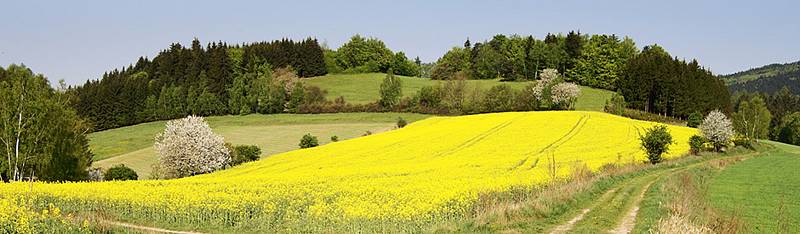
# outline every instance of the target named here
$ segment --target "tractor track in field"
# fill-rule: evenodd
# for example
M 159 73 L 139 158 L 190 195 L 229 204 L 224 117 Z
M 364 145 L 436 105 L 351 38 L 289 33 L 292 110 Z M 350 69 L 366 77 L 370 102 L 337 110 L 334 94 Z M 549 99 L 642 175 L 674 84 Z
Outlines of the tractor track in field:
M 510 125 L 516 120 L 523 116 L 519 116 L 499 124 L 465 141 L 452 149 L 441 152 L 435 155 L 435 157 L 447 155 L 460 151 L 473 145 L 494 134 L 505 128 Z
M 539 156 L 547 151 L 552 150 L 557 148 L 571 139 L 581 131 L 591 117 L 587 114 L 583 114 L 576 124 L 564 135 L 554 141 L 543 148 L 535 152 L 530 152 L 531 156 L 529 156 L 513 167 L 509 170 L 514 170 L 524 165 L 531 158 Z M 534 163 L 533 165 L 528 168 L 528 170 L 535 168 L 538 163 Z

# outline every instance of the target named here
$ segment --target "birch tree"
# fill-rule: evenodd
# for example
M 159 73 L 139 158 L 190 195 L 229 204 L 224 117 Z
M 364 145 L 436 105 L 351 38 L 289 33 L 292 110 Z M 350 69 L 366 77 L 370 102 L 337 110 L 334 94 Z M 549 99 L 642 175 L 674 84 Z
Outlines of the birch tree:
M 61 91 L 55 91 L 44 76 L 35 74 L 29 69 L 23 66 L 10 65 L 7 70 L 1 71 L 0 82 L 0 146 L 4 155 L 4 159 L 0 165 L 0 170 L 6 179 L 21 180 L 26 177 L 35 177 L 43 174 L 49 180 L 80 180 L 91 160 L 91 154 L 86 143 L 85 134 L 87 129 L 85 124 L 79 123 L 78 118 L 74 111 L 67 107 L 66 95 Z M 77 160 L 64 160 L 64 158 L 72 158 Z M 75 168 L 63 168 L 68 165 Z M 61 162 L 74 162 L 65 164 Z

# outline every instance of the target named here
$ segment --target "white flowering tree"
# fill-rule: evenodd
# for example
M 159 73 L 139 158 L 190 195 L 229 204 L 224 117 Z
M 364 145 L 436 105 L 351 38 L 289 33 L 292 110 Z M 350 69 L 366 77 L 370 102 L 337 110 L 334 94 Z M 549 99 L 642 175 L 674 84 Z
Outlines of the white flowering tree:
M 576 84 L 564 82 L 556 69 L 544 69 L 539 75 L 540 80 L 539 80 L 533 85 L 526 88 L 525 91 L 531 93 L 537 103 L 535 105 L 543 104 L 552 108 L 559 109 L 571 109 L 578 96 L 580 93 L 580 88 Z
M 224 140 L 222 136 L 215 134 L 202 117 L 188 116 L 188 117 L 167 122 L 164 132 L 157 135 L 155 139 L 155 148 L 158 152 L 160 156 L 159 163 L 160 168 L 166 177 L 176 177 L 176 178 L 211 172 L 225 167 L 231 161 L 230 153 L 224 144 Z
M 573 105 L 577 98 L 580 94 L 580 89 L 577 84 L 571 83 L 558 83 L 552 87 L 551 94 L 551 100 L 553 105 L 563 109 L 572 109 Z
M 713 143 L 716 150 L 719 151 L 724 146 L 730 142 L 735 134 L 731 120 L 724 114 L 718 110 L 714 110 L 709 113 L 705 118 L 699 128 L 704 137 Z
M 557 80 L 559 77 L 558 71 L 555 69 L 549 68 L 551 69 L 544 69 L 539 75 L 540 80 L 540 84 L 546 86 Z

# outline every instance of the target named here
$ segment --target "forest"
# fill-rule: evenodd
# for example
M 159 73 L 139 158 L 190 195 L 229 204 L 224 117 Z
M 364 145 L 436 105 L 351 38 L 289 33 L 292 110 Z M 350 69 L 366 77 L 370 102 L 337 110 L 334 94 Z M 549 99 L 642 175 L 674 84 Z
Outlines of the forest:
M 90 122 L 96 131 L 156 120 L 176 118 L 191 114 L 200 116 L 258 113 L 311 113 L 322 111 L 318 104 L 335 99 L 325 97 L 325 91 L 319 87 L 305 87 L 297 80 L 332 73 L 356 73 L 379 72 L 441 80 L 478 79 L 498 79 L 509 82 L 539 80 L 543 70 L 552 68 L 558 71 L 561 80 L 591 87 L 615 91 L 624 96 L 630 108 L 677 118 L 685 118 L 693 112 L 706 113 L 715 109 L 731 112 L 728 90 L 720 80 L 696 61 L 687 62 L 672 57 L 658 45 L 647 46 L 640 52 L 631 38 L 612 35 L 588 35 L 573 31 L 566 34 L 548 34 L 541 40 L 530 36 L 510 35 L 496 35 L 489 40 L 473 43 L 468 39 L 461 45 L 454 47 L 433 63 L 422 63 L 419 58 L 411 60 L 401 51 L 393 52 L 379 39 L 355 35 L 336 50 L 322 46 L 313 38 L 297 41 L 287 39 L 238 45 L 214 42 L 204 47 L 196 38 L 188 48 L 175 43 L 152 59 L 140 57 L 135 64 L 108 72 L 99 79 L 68 89 L 76 98 L 72 103 L 79 114 Z M 386 111 L 391 109 L 360 107 L 356 108 L 337 108 L 325 111 Z M 407 108 L 399 111 L 414 111 L 422 108 Z M 515 99 L 517 95 L 505 95 Z

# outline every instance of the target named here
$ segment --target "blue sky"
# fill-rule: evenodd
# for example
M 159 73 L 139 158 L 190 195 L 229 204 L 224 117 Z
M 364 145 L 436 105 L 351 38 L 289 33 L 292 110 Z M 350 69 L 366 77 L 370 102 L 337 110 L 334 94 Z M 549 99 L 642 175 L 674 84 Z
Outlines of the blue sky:
M 573 30 L 594 34 L 602 33 L 632 36 L 639 47 L 656 43 L 662 45 L 674 56 L 689 59 L 695 58 L 716 74 L 724 74 L 772 63 L 780 63 L 800 60 L 800 1 L 485 1 L 305 1 L 19 1 L 3 2 L 0 17 L 0 64 L 23 63 L 53 80 L 64 79 L 70 84 L 81 84 L 88 79 L 97 79 L 104 71 L 128 65 L 141 56 L 152 57 L 175 41 L 187 46 L 194 36 L 203 42 L 220 41 L 236 43 L 278 39 L 284 37 L 298 39 L 313 36 L 335 49 L 356 33 L 383 39 L 392 50 L 401 50 L 411 57 L 419 56 L 423 61 L 434 61 L 452 46 L 461 45 L 468 36 L 473 42 L 485 40 L 496 34 L 531 34 L 540 39 L 549 32 L 566 32 Z

